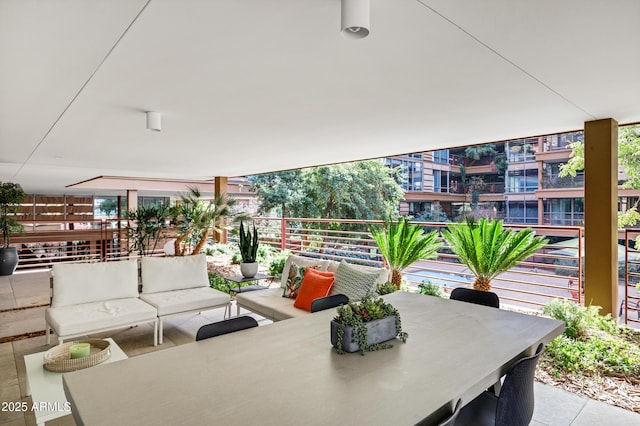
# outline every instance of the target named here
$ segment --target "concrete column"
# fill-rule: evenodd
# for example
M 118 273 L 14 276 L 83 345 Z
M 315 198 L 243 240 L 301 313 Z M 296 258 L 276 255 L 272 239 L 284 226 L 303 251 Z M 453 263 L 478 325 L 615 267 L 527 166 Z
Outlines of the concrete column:
M 618 317 L 618 276 L 617 225 L 618 133 L 618 123 L 612 119 L 603 119 L 585 123 L 585 247 L 585 305 L 593 304 L 602 307 L 601 314 L 609 313 L 614 317 Z
M 138 204 L 138 191 L 136 190 L 127 190 L 127 210 L 129 211 L 133 210 L 133 211 L 137 210 Z
M 214 195 L 216 198 L 223 195 L 227 195 L 228 191 L 228 177 L 222 177 L 216 176 L 214 182 Z M 220 234 L 214 232 L 213 238 L 218 242 L 224 244 L 228 242 L 228 238 L 227 231 L 225 230 Z M 224 219 L 224 224 L 226 224 L 226 219 Z

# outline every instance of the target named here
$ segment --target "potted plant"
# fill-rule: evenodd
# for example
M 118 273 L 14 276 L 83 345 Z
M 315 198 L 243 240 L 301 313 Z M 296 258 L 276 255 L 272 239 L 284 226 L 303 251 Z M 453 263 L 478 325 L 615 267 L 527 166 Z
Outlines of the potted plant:
M 12 275 L 16 268 L 18 263 L 18 255 L 16 247 L 9 247 L 9 239 L 12 234 L 23 232 L 23 227 L 13 215 L 25 196 L 23 189 L 19 184 L 7 182 L 4 183 L 0 182 L 0 232 L 2 233 L 3 243 L 0 249 L 0 275 Z
M 381 253 L 392 272 L 392 277 L 391 281 L 400 290 L 402 278 L 401 271 L 413 263 L 418 260 L 436 257 L 438 249 L 441 247 L 441 243 L 436 239 L 436 232 L 425 233 L 423 227 L 419 225 L 410 224 L 406 217 L 394 222 L 386 221 L 384 227 L 376 226 L 370 226 L 370 232 L 378 245 Z
M 536 236 L 534 231 L 528 228 L 518 231 L 503 228 L 503 220 L 490 221 L 483 217 L 479 222 L 470 217 L 465 223 L 451 224 L 442 233 L 445 239 L 451 246 L 452 250 L 476 277 L 473 285 L 474 289 L 487 291 L 491 290 L 491 280 L 500 274 L 517 265 L 532 255 L 546 244 L 548 240 L 541 236 Z
M 253 225 L 253 233 L 248 227 L 245 233 L 244 221 L 240 221 L 239 238 L 239 247 L 242 260 L 240 266 L 242 275 L 247 278 L 252 278 L 258 273 L 258 264 L 256 260 L 259 243 L 258 238 L 258 234 L 255 227 L 255 222 Z
M 358 302 L 350 302 L 337 308 L 338 315 L 331 321 L 331 342 L 339 354 L 360 351 L 362 355 L 369 351 L 391 348 L 393 345 L 389 343 L 383 343 L 398 337 L 402 342 L 406 342 L 408 334 L 402 331 L 400 314 L 391 304 L 387 303 L 381 298 L 374 298 L 370 294 Z

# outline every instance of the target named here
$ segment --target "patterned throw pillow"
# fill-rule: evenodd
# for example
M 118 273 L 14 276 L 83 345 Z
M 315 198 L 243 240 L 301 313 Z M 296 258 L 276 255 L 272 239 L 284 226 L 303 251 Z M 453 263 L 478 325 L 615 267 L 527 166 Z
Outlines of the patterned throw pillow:
M 310 266 L 300 266 L 293 262 L 290 267 L 288 276 L 285 288 L 284 287 L 283 297 L 291 298 L 292 299 L 296 299 L 304 276 L 305 270 Z M 311 268 L 316 269 L 319 267 L 317 266 L 311 266 Z
M 330 294 L 344 294 L 351 300 L 356 301 L 360 300 L 373 288 L 376 281 L 383 270 L 371 271 L 366 271 L 350 265 L 343 260 L 339 265 L 335 273 L 335 281 Z

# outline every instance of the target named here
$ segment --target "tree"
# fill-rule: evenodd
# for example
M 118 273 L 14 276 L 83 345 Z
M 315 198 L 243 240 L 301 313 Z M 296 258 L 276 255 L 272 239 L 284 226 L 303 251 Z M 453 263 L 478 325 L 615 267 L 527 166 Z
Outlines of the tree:
M 284 215 L 291 217 L 300 217 L 334 219 L 377 219 L 383 217 L 395 217 L 398 213 L 398 204 L 404 194 L 397 180 L 399 180 L 398 171 L 387 167 L 379 161 L 372 160 L 360 162 L 348 163 L 298 170 L 294 172 L 280 172 L 249 177 L 262 205 L 261 211 L 279 208 Z
M 536 236 L 534 231 L 527 229 L 518 231 L 503 228 L 503 220 L 491 221 L 484 218 L 477 222 L 473 219 L 468 219 L 466 223 L 450 224 L 442 233 L 446 241 L 450 244 L 453 251 L 470 270 L 476 278 L 473 284 L 474 289 L 486 291 L 491 290 L 491 280 L 500 274 L 515 266 L 533 254 L 548 242 L 543 236 Z
M 420 212 L 415 215 L 415 220 L 423 222 L 448 222 L 449 219 L 446 213 L 442 207 L 439 203 L 432 204 L 430 209 L 426 210 Z
M 279 212 L 282 217 L 291 216 L 290 209 L 296 210 L 303 196 L 302 187 L 303 170 L 292 170 L 279 172 L 269 173 L 251 176 L 248 178 L 251 184 L 251 188 L 257 195 L 261 202 L 259 212 L 264 213 L 274 209 L 279 209 Z
M 416 261 L 422 259 L 434 258 L 442 244 L 436 238 L 436 231 L 425 234 L 422 226 L 418 225 L 410 224 L 408 218 L 401 218 L 396 222 L 386 221 L 384 226 L 370 226 L 370 232 L 377 243 L 381 253 L 392 272 L 392 278 L 391 282 L 400 289 L 402 278 L 401 271 Z
M 110 217 L 114 216 L 114 215 L 117 211 L 117 200 L 113 198 L 106 198 L 99 204 L 98 208 L 105 216 Z
M 233 213 L 232 209 L 236 201 L 225 194 L 218 195 L 211 200 L 202 200 L 200 192 L 195 188 L 191 188 L 189 193 L 181 196 L 181 202 L 173 208 L 172 215 L 176 224 L 179 234 L 174 243 L 175 253 L 178 257 L 186 253 L 186 244 L 184 244 L 187 239 L 191 239 L 196 244 L 191 253 L 193 255 L 200 253 L 206 242 L 211 231 L 221 233 L 225 228 L 225 222 L 228 217 L 235 218 L 240 216 L 245 217 L 242 213 L 237 214 Z
M 626 126 L 621 128 L 618 143 L 618 160 L 620 165 L 623 166 L 627 178 L 623 185 L 623 188 L 640 189 L 640 126 L 637 125 L 633 126 Z M 576 177 L 578 171 L 584 170 L 584 142 L 575 142 L 568 145 L 572 150 L 569 161 L 560 167 L 559 177 Z M 638 201 L 634 205 L 625 212 L 618 212 L 619 227 L 632 226 L 640 221 L 640 214 L 638 211 Z
M 158 205 L 145 206 L 141 205 L 135 210 L 129 210 L 126 214 L 127 223 L 125 230 L 130 243 L 129 250 L 130 253 L 136 251 L 142 256 L 151 255 L 155 249 L 157 242 L 166 226 L 165 220 L 169 214 L 169 208 L 167 204 L 160 204 Z M 153 246 L 150 245 L 153 241 Z

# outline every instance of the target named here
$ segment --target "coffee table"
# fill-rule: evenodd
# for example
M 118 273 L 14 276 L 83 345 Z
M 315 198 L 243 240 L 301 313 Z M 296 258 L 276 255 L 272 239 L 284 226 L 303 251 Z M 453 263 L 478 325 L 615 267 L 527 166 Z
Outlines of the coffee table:
M 230 293 L 233 292 L 234 294 L 247 292 L 254 291 L 264 290 L 268 288 L 268 287 L 260 285 L 258 282 L 262 280 L 274 279 L 274 276 L 258 273 L 253 277 L 249 277 L 249 278 L 239 275 L 229 277 L 225 277 L 226 282 L 229 289 Z M 252 285 L 246 286 L 241 286 L 241 284 L 248 282 L 254 282 L 257 283 Z M 241 315 L 240 314 L 240 308 L 241 307 L 237 306 L 237 316 Z M 235 287 L 229 284 L 231 282 L 238 284 Z M 231 316 L 231 312 L 229 312 L 229 317 Z
M 62 377 L 63 373 L 52 372 L 43 368 L 43 359 L 44 355 L 47 351 L 26 355 L 24 358 L 26 369 L 26 396 L 31 395 L 33 403 L 31 408 L 35 408 L 33 411 L 38 425 L 43 425 L 47 421 L 60 417 L 71 414 L 71 407 L 65 396 L 62 384 Z M 110 337 L 104 340 L 110 341 L 111 356 L 103 362 L 92 368 L 97 368 L 101 365 L 123 360 L 129 358 L 122 350 Z

